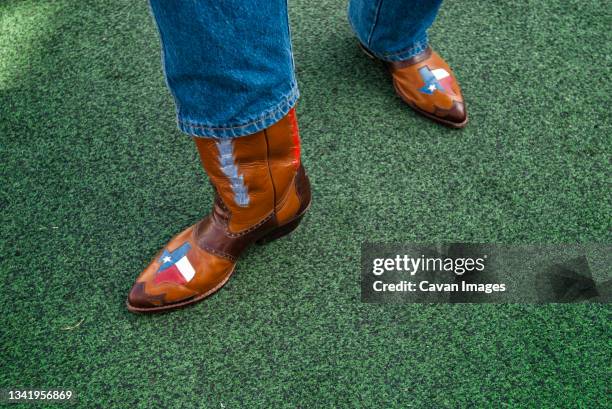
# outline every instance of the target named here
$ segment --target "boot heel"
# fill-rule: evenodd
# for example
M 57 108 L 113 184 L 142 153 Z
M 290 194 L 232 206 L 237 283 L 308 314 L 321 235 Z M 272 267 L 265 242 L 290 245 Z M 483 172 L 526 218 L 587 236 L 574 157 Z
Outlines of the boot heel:
M 274 230 L 267 235 L 254 242 L 258 245 L 263 245 L 287 235 L 297 228 L 300 223 L 303 216 L 300 216 L 292 221 Z

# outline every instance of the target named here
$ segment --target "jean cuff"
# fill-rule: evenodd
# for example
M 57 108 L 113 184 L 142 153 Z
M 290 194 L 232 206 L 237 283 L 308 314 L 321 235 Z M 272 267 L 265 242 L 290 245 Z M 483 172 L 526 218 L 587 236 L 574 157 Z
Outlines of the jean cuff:
M 184 120 L 179 114 L 177 120 L 179 130 L 191 136 L 198 137 L 221 138 L 233 138 L 253 134 L 269 127 L 279 121 L 289 113 L 290 109 L 294 107 L 299 97 L 299 90 L 297 84 L 294 84 L 289 93 L 282 97 L 281 101 L 272 108 L 262 113 L 257 119 L 241 124 L 237 124 L 213 126 L 208 124 Z
M 365 49 L 371 54 L 377 58 L 384 61 L 391 62 L 402 61 L 407 60 L 425 51 L 429 46 L 427 32 L 421 36 L 421 37 L 402 48 L 398 51 L 393 51 L 391 52 L 374 50 L 360 40 L 357 35 L 358 40 Z M 354 32 L 357 33 L 352 24 L 353 23 L 349 21 Z

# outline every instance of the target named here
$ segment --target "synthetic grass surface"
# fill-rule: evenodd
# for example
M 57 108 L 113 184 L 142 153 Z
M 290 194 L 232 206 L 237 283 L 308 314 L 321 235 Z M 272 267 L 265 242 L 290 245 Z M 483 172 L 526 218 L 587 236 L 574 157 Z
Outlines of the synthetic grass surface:
M 83 407 L 271 407 L 609 407 L 611 326 L 608 305 L 366 305 L 359 298 L 359 253 L 361 242 L 420 242 L 581 243 L 610 241 L 610 4 L 604 1 L 446 1 L 430 34 L 432 44 L 457 72 L 467 100 L 471 123 L 463 132 L 445 129 L 413 114 L 394 94 L 384 69 L 360 54 L 345 18 L 345 1 L 290 1 L 295 56 L 302 96 L 298 108 L 304 159 L 313 185 L 314 205 L 300 228 L 288 238 L 248 251 L 228 285 L 213 297 L 189 309 L 153 317 L 128 314 L 123 303 L 135 277 L 166 240 L 207 213 L 212 196 L 191 141 L 176 130 L 173 105 L 162 76 L 156 32 L 145 2 L 65 0 L 50 2 L 4 0 L 0 5 L 1 277 L 0 387 L 72 388 Z

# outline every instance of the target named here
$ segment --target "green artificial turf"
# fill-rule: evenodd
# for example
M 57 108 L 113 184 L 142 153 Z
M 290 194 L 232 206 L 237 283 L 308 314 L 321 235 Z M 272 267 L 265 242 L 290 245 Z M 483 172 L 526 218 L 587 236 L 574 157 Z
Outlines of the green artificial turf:
M 5 0 L 0 3 L 0 223 L 1 388 L 72 388 L 83 407 L 119 408 L 180 407 L 239 408 L 391 407 L 440 408 L 475 407 L 609 407 L 611 332 L 609 305 L 373 305 L 360 303 L 360 244 L 365 241 L 385 242 L 582 243 L 610 241 L 612 205 L 610 198 L 610 3 L 596 0 L 447 1 L 430 33 L 431 43 L 456 71 L 467 100 L 471 122 L 464 131 L 449 130 L 416 116 L 395 96 L 384 69 L 361 54 L 347 25 L 345 0 L 290 0 L 295 57 L 302 97 L 298 107 L 304 159 L 313 186 L 314 204 L 302 225 L 291 237 L 248 251 L 228 285 L 215 296 L 191 308 L 164 315 L 140 316 L 128 313 L 123 303 L 135 277 L 172 235 L 197 221 L 208 209 L 213 194 L 200 168 L 193 143 L 176 129 L 173 103 L 162 79 L 157 34 L 144 1 L 59 0 L 51 2 Z

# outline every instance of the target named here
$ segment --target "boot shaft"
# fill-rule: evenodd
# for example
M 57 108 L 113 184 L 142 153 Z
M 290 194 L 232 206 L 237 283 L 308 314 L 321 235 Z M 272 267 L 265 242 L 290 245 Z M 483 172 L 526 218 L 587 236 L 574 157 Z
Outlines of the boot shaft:
M 222 214 L 227 221 L 228 230 L 233 233 L 241 232 L 258 224 L 275 215 L 278 223 L 282 224 L 296 214 L 301 205 L 298 189 L 294 183 L 300 164 L 300 141 L 294 108 L 289 114 L 270 127 L 251 135 L 228 139 L 194 138 L 203 165 L 225 209 L 214 213 Z

